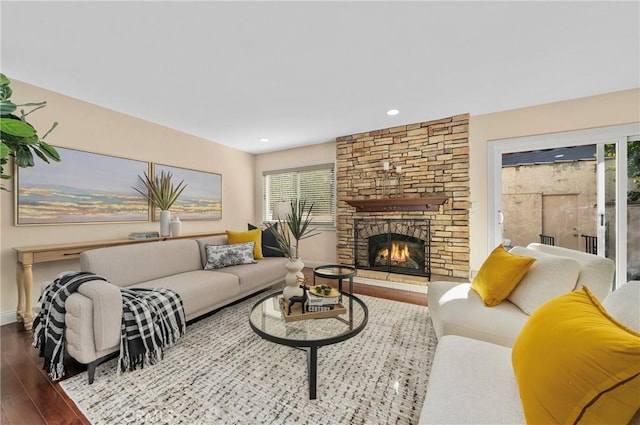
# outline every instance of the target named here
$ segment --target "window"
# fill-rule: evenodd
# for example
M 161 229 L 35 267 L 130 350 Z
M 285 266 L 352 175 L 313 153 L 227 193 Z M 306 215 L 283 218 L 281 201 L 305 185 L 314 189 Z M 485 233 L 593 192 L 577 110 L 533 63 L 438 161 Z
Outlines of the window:
M 267 171 L 263 173 L 264 194 L 263 221 L 271 221 L 273 217 L 273 207 L 276 202 L 298 199 L 304 199 L 313 204 L 312 219 L 315 224 L 334 225 L 336 208 L 335 195 L 335 181 L 334 164 L 330 163 L 290 169 Z
M 630 124 L 516 138 L 491 141 L 487 144 L 489 181 L 488 192 L 488 249 L 503 241 L 504 214 L 503 209 L 502 155 L 507 153 L 564 148 L 596 144 L 596 167 L 593 171 L 597 176 L 596 200 L 593 204 L 597 209 L 589 217 L 596 229 L 597 255 L 609 257 L 616 262 L 616 278 L 615 287 L 619 287 L 635 275 L 637 253 L 636 242 L 628 245 L 628 240 L 633 236 L 633 225 L 627 225 L 633 221 L 632 203 L 628 202 L 628 177 L 633 168 L 627 161 L 627 154 L 635 148 L 634 141 L 638 140 L 639 125 Z M 616 152 L 614 156 L 607 159 L 604 151 Z M 582 233 L 575 230 L 571 235 L 579 239 Z M 579 249 L 586 248 L 586 240 L 580 241 Z M 531 222 L 531 213 L 525 218 Z M 611 162 L 605 165 L 606 160 Z M 519 191 L 525 193 L 526 189 Z M 607 177 L 608 172 L 612 177 Z

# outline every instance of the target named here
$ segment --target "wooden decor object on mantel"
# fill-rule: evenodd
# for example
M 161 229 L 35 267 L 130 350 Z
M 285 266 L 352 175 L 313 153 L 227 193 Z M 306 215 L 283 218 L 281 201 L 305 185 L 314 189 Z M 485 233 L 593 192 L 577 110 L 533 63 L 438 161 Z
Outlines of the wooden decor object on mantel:
M 356 208 L 356 212 L 390 212 L 413 211 L 438 211 L 440 206 L 448 201 L 447 196 L 429 196 L 431 197 L 411 198 L 368 199 L 362 199 L 358 200 L 354 199 L 349 200 L 345 200 L 348 204 Z

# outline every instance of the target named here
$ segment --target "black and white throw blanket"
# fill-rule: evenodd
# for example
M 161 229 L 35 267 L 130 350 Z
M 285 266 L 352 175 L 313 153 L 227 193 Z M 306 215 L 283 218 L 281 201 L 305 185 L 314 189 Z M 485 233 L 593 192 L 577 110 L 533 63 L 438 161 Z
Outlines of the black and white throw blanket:
M 38 302 L 38 311 L 33 323 L 33 346 L 39 349 L 39 355 L 44 358 L 44 368 L 54 381 L 62 378 L 65 373 L 63 361 L 65 344 L 64 343 L 65 317 L 66 310 L 65 305 L 66 299 L 80 287 L 83 283 L 94 280 L 107 280 L 103 277 L 89 272 L 62 273 L 51 283 L 45 289 Z
M 123 316 L 121 326 L 121 337 L 119 371 L 133 370 L 146 364 L 154 364 L 163 358 L 163 349 L 175 343 L 186 331 L 186 323 L 182 301 L 178 294 L 166 289 L 121 288 L 123 300 Z M 34 347 L 41 349 L 39 354 L 45 358 L 44 368 L 53 380 L 60 380 L 65 374 L 63 359 L 64 360 L 65 301 L 82 283 L 93 280 L 107 280 L 103 277 L 87 272 L 74 272 L 61 275 L 45 288 L 38 303 L 39 308 L 34 323 Z
M 121 337 L 119 365 L 119 371 L 123 372 L 155 364 L 163 358 L 163 349 L 172 345 L 186 332 L 186 322 L 182 300 L 175 292 L 161 288 L 152 289 L 135 288 L 129 289 L 123 287 L 121 291 L 123 299 L 123 315 L 121 329 Z

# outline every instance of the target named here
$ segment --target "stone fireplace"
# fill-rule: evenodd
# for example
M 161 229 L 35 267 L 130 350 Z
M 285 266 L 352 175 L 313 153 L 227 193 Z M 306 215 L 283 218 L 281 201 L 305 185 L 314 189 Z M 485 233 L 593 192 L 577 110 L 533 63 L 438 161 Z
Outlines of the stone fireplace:
M 364 269 L 395 273 L 430 277 L 430 251 L 429 220 L 356 219 L 354 225 L 354 252 L 355 266 L 359 269 Z
M 425 285 L 432 276 L 466 278 L 469 272 L 469 211 L 470 205 L 469 176 L 468 113 L 438 120 L 395 127 L 340 137 L 336 139 L 337 177 L 337 244 L 338 262 L 355 265 L 363 277 Z M 392 229 L 396 220 L 408 220 L 426 227 L 424 235 Z M 377 220 L 392 228 L 388 232 L 359 228 Z M 362 236 L 360 230 L 370 234 Z M 393 240 L 397 241 L 394 253 Z

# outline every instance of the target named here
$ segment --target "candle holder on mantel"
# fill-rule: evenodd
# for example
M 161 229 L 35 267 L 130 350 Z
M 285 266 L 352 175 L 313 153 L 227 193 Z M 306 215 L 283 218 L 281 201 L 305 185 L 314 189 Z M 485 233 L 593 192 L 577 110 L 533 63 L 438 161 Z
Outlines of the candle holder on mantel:
M 395 167 L 395 171 L 390 169 L 390 164 L 386 160 L 383 164 L 383 170 L 379 170 L 378 173 L 381 174 L 380 183 L 380 187 L 382 191 L 382 198 L 401 197 L 404 195 L 404 176 L 400 165 Z M 395 188 L 394 186 L 391 182 L 395 182 Z M 396 176 L 395 179 L 391 177 Z

